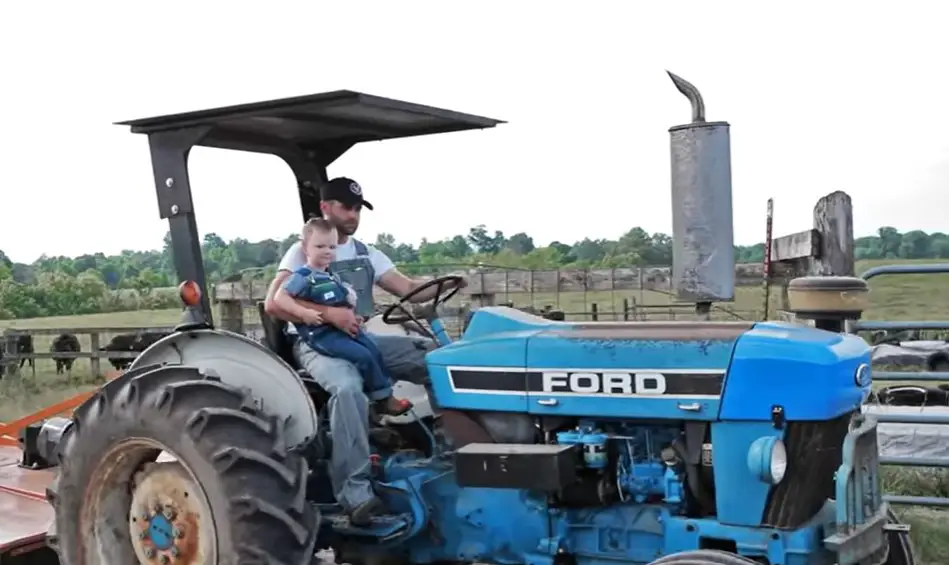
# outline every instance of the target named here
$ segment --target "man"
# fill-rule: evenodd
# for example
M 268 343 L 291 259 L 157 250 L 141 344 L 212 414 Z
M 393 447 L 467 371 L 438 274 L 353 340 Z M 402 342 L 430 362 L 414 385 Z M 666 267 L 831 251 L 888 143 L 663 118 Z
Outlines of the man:
M 345 360 L 322 356 L 308 348 L 301 349 L 293 325 L 289 324 L 286 331 L 294 342 L 293 352 L 298 362 L 331 396 L 328 406 L 333 443 L 330 465 L 330 476 L 337 501 L 349 514 L 353 525 L 368 525 L 372 516 L 383 511 L 381 502 L 375 495 L 370 484 L 370 453 L 368 437 L 368 400 L 363 391 L 363 383 L 356 368 Z M 424 283 L 405 277 L 383 252 L 352 237 L 358 228 L 362 209 L 374 209 L 364 198 L 361 186 L 352 179 L 341 177 L 331 180 L 321 187 L 321 214 L 338 230 L 339 240 L 335 259 L 329 269 L 354 288 L 357 296 L 356 309 L 324 306 L 300 301 L 295 305 L 319 312 L 323 322 L 355 336 L 363 321 L 374 315 L 373 286 L 377 285 L 398 297 L 403 297 Z M 374 336 L 387 366 L 395 378 L 416 376 L 425 371 L 424 355 L 431 345 L 406 336 Z M 275 303 L 274 296 L 288 276 L 306 263 L 300 242 L 289 248 L 280 263 L 277 274 L 268 290 L 264 308 L 269 315 L 288 322 L 300 322 L 299 316 Z M 413 302 L 430 301 L 436 291 L 435 287 L 413 298 Z

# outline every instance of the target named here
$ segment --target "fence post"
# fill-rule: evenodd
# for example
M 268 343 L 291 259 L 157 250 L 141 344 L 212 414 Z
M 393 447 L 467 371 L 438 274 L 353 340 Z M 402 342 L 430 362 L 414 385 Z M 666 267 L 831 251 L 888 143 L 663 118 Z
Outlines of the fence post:
M 780 278 L 781 292 L 780 318 L 790 321 L 796 320 L 796 316 L 788 312 L 787 285 L 794 278 L 807 275 L 838 276 L 853 276 L 855 271 L 852 205 L 850 196 L 840 190 L 820 198 L 813 209 L 813 228 L 808 230 L 774 239 L 772 247 L 772 267 L 776 268 L 775 279 Z
M 102 373 L 99 355 L 100 349 L 100 336 L 99 332 L 90 332 L 90 352 L 92 356 L 90 358 L 90 366 L 92 374 L 97 378 L 102 378 Z
M 9 330 L 4 330 L 3 337 L 4 335 L 3 345 L 4 355 L 2 360 L 0 360 L 0 368 L 5 369 L 0 372 L 5 377 L 9 377 L 18 378 L 17 339 L 17 335 Z
M 221 328 L 235 333 L 243 333 L 243 303 L 238 300 L 223 300 L 219 302 L 219 313 L 221 321 Z
M 591 303 L 591 311 L 592 321 L 598 321 L 598 308 L 597 303 L 593 302 L 595 303 Z
M 629 321 L 629 299 L 627 298 L 623 298 L 623 320 L 625 321 Z
M 853 276 L 855 272 L 853 221 L 851 197 L 842 191 L 836 191 L 820 199 L 814 209 L 814 229 L 820 233 L 820 244 L 817 256 L 812 261 L 807 274 L 814 275 L 837 276 Z

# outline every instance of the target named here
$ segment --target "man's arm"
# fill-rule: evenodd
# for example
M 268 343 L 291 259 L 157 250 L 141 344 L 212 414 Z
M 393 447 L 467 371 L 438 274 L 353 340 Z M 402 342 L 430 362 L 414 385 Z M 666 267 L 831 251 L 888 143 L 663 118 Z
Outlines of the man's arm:
M 388 292 L 400 298 L 405 296 L 426 282 L 411 279 L 399 271 L 389 257 L 374 247 L 368 246 L 369 257 L 376 275 L 376 284 Z M 416 303 L 424 302 L 434 298 L 438 286 L 434 286 L 424 292 L 413 297 L 411 302 Z M 463 278 L 462 287 L 467 285 Z
M 270 316 L 289 322 L 298 323 L 303 320 L 297 319 L 288 312 L 284 311 L 276 302 L 275 298 L 278 291 L 290 275 L 298 268 L 304 265 L 306 260 L 302 248 L 302 242 L 296 242 L 287 249 L 278 266 L 278 270 L 274 279 L 269 286 L 264 305 L 265 311 Z
M 278 295 L 286 295 L 282 288 L 283 284 L 293 274 L 288 271 L 279 271 L 269 287 L 265 302 L 265 312 L 272 317 L 291 323 L 302 323 L 303 319 L 300 316 L 301 309 L 316 311 L 324 317 L 325 322 L 330 323 L 345 330 L 346 322 L 339 323 L 334 314 L 341 314 L 345 316 L 352 311 L 343 307 L 333 307 L 299 299 L 289 296 L 285 297 L 290 299 L 289 303 L 284 299 L 278 299 Z
M 306 273 L 295 272 L 286 277 L 284 283 L 275 291 L 273 302 L 280 310 L 287 313 L 289 317 L 308 324 L 314 325 L 323 323 L 321 312 L 317 309 L 308 306 L 319 304 L 317 300 L 310 300 L 314 296 L 307 295 L 307 299 L 301 299 L 310 285 L 310 281 Z
M 397 268 L 393 267 L 387 271 L 378 279 L 377 284 L 385 290 L 401 298 L 407 295 L 412 291 L 421 286 L 426 281 L 419 281 L 411 279 L 399 271 Z M 438 286 L 433 286 L 427 290 L 413 297 L 411 302 L 416 303 L 424 302 L 433 299 Z

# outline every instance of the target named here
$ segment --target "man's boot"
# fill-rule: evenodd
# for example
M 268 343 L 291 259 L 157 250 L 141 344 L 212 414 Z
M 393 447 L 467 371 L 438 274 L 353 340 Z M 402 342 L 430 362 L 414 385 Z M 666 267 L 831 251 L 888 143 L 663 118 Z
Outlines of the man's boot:
M 371 518 L 384 513 L 385 507 L 381 499 L 374 497 L 349 511 L 350 522 L 353 526 L 362 527 L 370 526 L 372 522 Z

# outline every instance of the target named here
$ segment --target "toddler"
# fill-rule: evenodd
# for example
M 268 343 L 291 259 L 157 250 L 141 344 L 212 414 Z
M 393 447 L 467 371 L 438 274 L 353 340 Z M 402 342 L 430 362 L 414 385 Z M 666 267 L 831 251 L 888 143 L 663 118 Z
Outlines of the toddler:
M 354 337 L 330 324 L 323 324 L 316 315 L 295 325 L 299 335 L 311 348 L 321 354 L 346 360 L 354 365 L 362 377 L 366 394 L 375 405 L 377 413 L 396 416 L 403 414 L 413 407 L 407 400 L 392 397 L 392 380 L 385 368 L 381 353 L 370 337 L 362 330 Z M 289 276 L 281 289 L 291 297 L 333 307 L 355 308 L 357 297 L 352 287 L 328 270 L 330 264 L 335 258 L 338 236 L 336 229 L 323 218 L 312 218 L 303 227 L 302 240 L 303 250 L 308 263 Z

